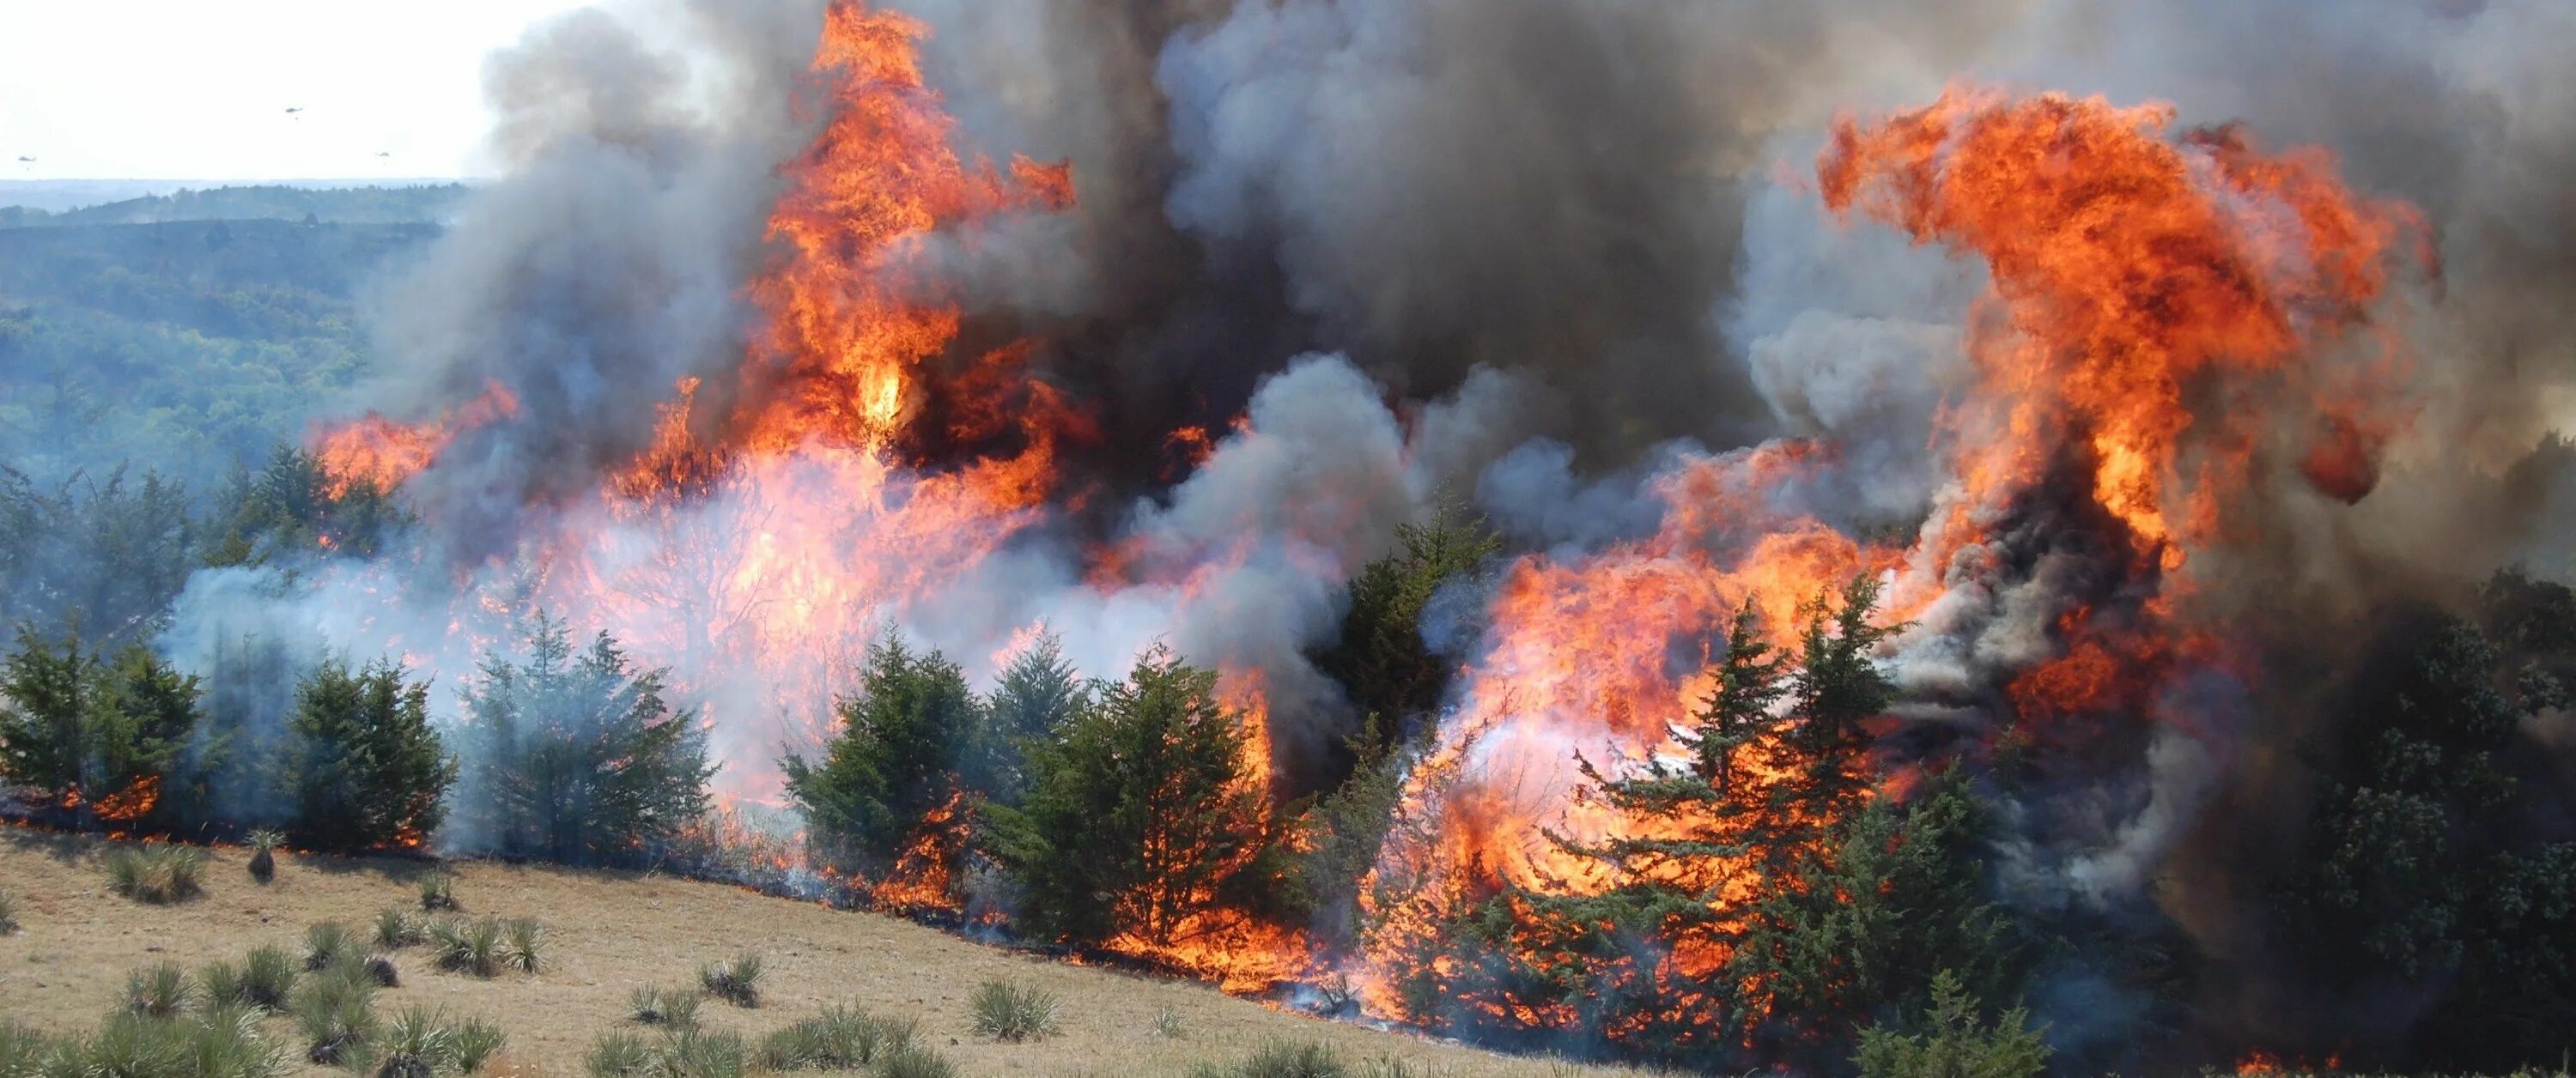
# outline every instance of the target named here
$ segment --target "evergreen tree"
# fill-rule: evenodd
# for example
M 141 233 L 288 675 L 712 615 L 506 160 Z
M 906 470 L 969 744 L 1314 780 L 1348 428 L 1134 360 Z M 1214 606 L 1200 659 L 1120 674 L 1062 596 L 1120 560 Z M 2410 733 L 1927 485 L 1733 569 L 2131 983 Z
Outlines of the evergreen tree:
M 157 785 L 197 728 L 199 688 L 196 679 L 179 675 L 144 647 L 131 645 L 106 662 L 89 651 L 76 631 L 56 647 L 30 626 L 20 628 L 17 650 L 0 669 L 0 774 L 51 799 L 78 793 L 92 808 L 124 821 L 136 820 L 148 803 L 102 803 L 102 799 L 133 796 L 147 780 Z
M 654 849 L 708 809 L 707 781 L 716 770 L 707 760 L 706 736 L 688 711 L 674 711 L 662 697 L 665 670 L 637 671 L 605 632 L 575 657 L 565 625 L 541 614 L 528 642 L 527 661 L 515 664 L 496 650 L 483 661 L 481 683 L 463 691 L 469 721 L 462 731 L 463 765 L 456 817 L 464 841 L 485 852 L 579 864 L 629 861 Z
M 17 647 L 0 671 L 0 773 L 51 798 L 81 789 L 91 741 L 87 727 L 96 707 L 91 699 L 96 661 L 84 647 L 75 629 L 58 648 L 30 624 L 21 624 L 17 634 Z
M 287 770 L 295 804 L 290 831 L 300 843 L 321 849 L 347 851 L 423 843 L 444 819 L 446 793 L 457 777 L 457 763 L 446 754 L 428 716 L 427 683 L 412 681 L 402 666 L 381 660 L 354 671 L 341 661 L 327 661 L 298 686 L 296 706 L 289 725 L 296 741 Z
M 995 808 L 998 853 L 1020 886 L 1024 921 L 1037 937 L 1089 943 L 1125 932 L 1154 947 L 1169 947 L 1237 922 L 1240 912 L 1261 908 L 1277 896 L 1283 864 L 1267 826 L 1263 794 L 1247 776 L 1246 741 L 1241 718 L 1218 703 L 1215 672 L 1185 665 L 1166 649 L 1142 655 L 1126 681 L 1107 686 L 1058 741 L 1032 746 L 1032 789 L 1022 809 Z
M 818 765 L 792 754 L 782 760 L 789 794 L 805 812 L 813 851 L 828 864 L 875 874 L 893 863 L 914 827 L 953 794 L 958 769 L 984 718 L 960 668 L 937 652 L 917 653 L 899 636 L 871 648 L 858 691 L 836 701 L 840 730 Z
M 1878 1023 L 1861 1032 L 1859 1049 L 1853 1059 L 1862 1078 L 2034 1078 L 2046 1071 L 2051 1051 L 2038 1032 L 2027 1028 L 2027 1013 L 2018 1008 L 2005 1013 L 1988 1029 L 1981 1021 L 1978 1002 L 1955 975 L 1943 970 L 1930 982 L 1930 1003 L 1923 1016 L 1921 1034 L 1910 1036 L 1901 1028 Z
M 187 802 L 166 788 L 166 779 L 197 730 L 202 716 L 200 685 L 196 677 L 181 675 L 142 645 L 130 645 L 97 670 L 97 682 L 92 694 L 94 709 L 89 735 L 92 772 L 86 782 L 103 797 L 134 790 L 147 781 L 156 787 L 148 801 L 154 823 L 169 823 Z M 103 811 L 126 813 L 125 819 L 140 819 L 145 805 L 106 806 Z
M 1349 606 L 1333 646 L 1315 657 L 1317 668 L 1340 683 L 1362 714 L 1376 717 L 1343 766 L 1354 771 L 1360 759 L 1378 756 L 1412 724 L 1438 707 L 1455 664 L 1432 653 L 1421 633 L 1422 616 L 1434 595 L 1454 578 L 1471 572 L 1501 549 L 1501 541 L 1481 517 L 1469 518 L 1458 506 L 1443 503 L 1428 523 L 1399 525 L 1396 551 L 1365 565 L 1347 587 Z
M 1028 787 L 1027 754 L 1030 745 L 1058 738 L 1086 701 L 1087 688 L 1062 653 L 1060 636 L 1047 631 L 1016 657 L 1003 672 L 984 709 L 985 722 L 972 748 L 964 779 L 969 787 L 1002 804 L 1017 804 Z

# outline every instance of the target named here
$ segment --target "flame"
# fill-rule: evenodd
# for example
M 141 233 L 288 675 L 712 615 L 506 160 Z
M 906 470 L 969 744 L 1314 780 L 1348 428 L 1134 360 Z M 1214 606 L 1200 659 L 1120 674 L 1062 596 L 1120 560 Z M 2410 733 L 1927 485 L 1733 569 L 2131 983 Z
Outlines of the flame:
M 161 775 L 147 775 L 137 779 L 122 789 L 97 799 L 92 806 L 93 813 L 101 820 L 119 823 L 136 821 L 148 815 L 158 803 L 160 797 Z
M 317 456 L 325 479 L 325 494 L 340 499 L 361 483 L 389 492 L 434 463 L 441 452 L 461 434 L 519 414 L 519 399 L 498 381 L 487 381 L 484 392 L 466 405 L 446 412 L 433 422 L 407 425 L 371 411 L 355 421 L 317 428 L 309 446 Z
M 955 867 L 965 855 L 972 837 L 962 792 L 952 791 L 946 801 L 923 818 L 887 876 L 868 889 L 871 900 L 878 909 L 898 913 L 958 913 L 965 907 L 954 875 Z

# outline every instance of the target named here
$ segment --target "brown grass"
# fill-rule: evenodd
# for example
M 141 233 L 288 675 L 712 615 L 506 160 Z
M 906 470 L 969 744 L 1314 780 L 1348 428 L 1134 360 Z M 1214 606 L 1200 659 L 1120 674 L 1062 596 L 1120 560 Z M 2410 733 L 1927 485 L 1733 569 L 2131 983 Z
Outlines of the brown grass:
M 1474 1049 L 1275 1011 L 1198 985 L 1053 962 L 967 942 L 900 919 L 837 911 L 726 886 L 635 874 L 470 863 L 454 866 L 458 900 L 481 915 L 540 918 L 546 929 L 545 963 L 536 975 L 507 971 L 489 981 L 436 970 L 418 947 L 395 954 L 403 985 L 377 997 L 386 1014 L 414 1004 L 495 1022 L 510 1038 L 486 1074 L 578 1078 L 584 1054 L 603 1032 L 653 1033 L 628 1020 L 630 992 L 641 985 L 691 985 L 700 966 L 751 951 L 765 956 L 760 1008 L 701 1007 L 700 1024 L 757 1039 L 838 1002 L 887 1018 L 919 1022 L 920 1043 L 954 1060 L 964 1075 L 1182 1075 L 1199 1062 L 1235 1062 L 1263 1044 L 1285 1040 L 1331 1042 L 1353 1062 L 1391 1055 L 1433 1075 L 1556 1078 L 1624 1072 L 1488 1054 Z M 8 880 L 22 932 L 0 938 L 0 996 L 10 1017 L 57 1035 L 92 1031 L 116 1005 L 132 971 L 166 961 L 192 970 L 266 944 L 298 952 L 308 926 L 328 920 L 367 925 L 389 904 L 414 905 L 425 865 L 392 860 L 348 861 L 302 855 L 268 887 L 247 881 L 248 849 L 213 850 L 205 898 L 180 906 L 146 906 L 107 895 L 99 858 L 105 842 L 0 827 L 0 879 Z M 998 980 L 1042 990 L 1063 1001 L 1056 1032 L 1043 1039 L 1011 1044 L 975 1034 L 969 999 L 981 983 Z

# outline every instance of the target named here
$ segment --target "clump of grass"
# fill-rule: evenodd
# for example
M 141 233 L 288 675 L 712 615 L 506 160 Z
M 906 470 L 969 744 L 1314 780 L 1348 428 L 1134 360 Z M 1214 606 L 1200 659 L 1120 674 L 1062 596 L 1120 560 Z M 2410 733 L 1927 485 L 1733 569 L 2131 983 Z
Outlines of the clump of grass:
M 1202 1068 L 1196 1078 L 1349 1078 L 1353 1072 L 1337 1051 L 1324 1042 L 1292 1042 L 1274 1041 L 1261 1046 L 1240 1063 L 1229 1069 Z
M 120 847 L 107 856 L 106 862 L 111 888 L 117 893 L 134 900 L 154 904 L 181 902 L 201 895 L 205 852 L 196 848 L 157 843 L 136 847 Z
M 657 1071 L 668 1078 L 740 1078 L 746 1068 L 748 1056 L 743 1038 L 735 1033 L 691 1028 L 670 1031 L 661 1047 Z
M 1059 1006 L 1055 996 L 1040 988 L 997 981 L 984 981 L 976 990 L 970 1000 L 972 1023 L 976 1032 L 1011 1042 L 1020 1042 L 1045 1036 L 1056 1029 Z
M 425 911 L 456 911 L 461 909 L 454 892 L 454 877 L 451 873 L 440 871 L 424 875 L 419 882 L 419 898 L 420 908 Z
M 443 1010 L 432 1011 L 414 1004 L 399 1012 L 385 1028 L 375 1046 L 380 1054 L 375 1078 L 432 1078 L 440 1067 L 452 1065 L 456 1052 L 456 1031 Z
M 164 963 L 150 968 L 136 971 L 129 976 L 126 992 L 127 1011 L 151 1017 L 166 1018 L 174 1016 L 187 1009 L 196 994 L 184 971 L 174 964 Z
M 28 1026 L 14 1020 L 0 1020 L 0 1076 L 31 1076 L 61 1073 L 75 1069 L 67 1066 L 55 1068 L 65 1047 Z
M 506 1033 L 498 1026 L 480 1019 L 471 1019 L 454 1028 L 452 1066 L 462 1074 L 477 1074 L 506 1043 Z
M 0 892 L 0 936 L 13 935 L 21 927 L 15 918 L 15 905 L 6 892 Z
M 197 976 L 199 996 L 209 1007 L 230 1006 L 248 1006 L 244 990 L 245 979 L 241 969 L 232 963 L 224 961 L 215 961 L 202 966 Z
M 284 1012 L 298 979 L 298 965 L 285 951 L 273 946 L 263 946 L 248 953 L 242 966 L 237 1003 L 271 1012 Z
M 508 958 L 504 927 L 496 918 L 484 917 L 470 921 L 444 920 L 432 923 L 428 933 L 429 942 L 440 968 L 488 979 L 498 974 Z
M 890 1023 L 847 1005 L 834 1005 L 772 1033 L 764 1039 L 758 1056 L 762 1066 L 772 1071 L 813 1070 L 856 1070 L 912 1043 L 914 1028 L 910 1022 Z
M 284 842 L 284 835 L 277 830 L 261 829 L 250 831 L 247 837 L 253 851 L 247 867 L 249 875 L 259 884 L 267 884 L 274 878 L 275 870 L 274 850 Z
M 318 971 L 331 966 L 357 951 L 357 941 L 347 926 L 337 921 L 326 920 L 308 927 L 305 937 L 304 968 L 308 971 Z
M 1165 1039 L 1180 1039 L 1185 1033 L 1182 1016 L 1176 1009 L 1167 1006 L 1160 1009 L 1154 1019 L 1152 1028 L 1157 1035 Z
M 610 1033 L 597 1040 L 585 1057 L 585 1069 L 592 1078 L 631 1078 L 644 1075 L 653 1065 L 654 1053 L 643 1040 L 630 1034 Z
M 540 924 L 532 919 L 515 919 L 506 925 L 506 937 L 501 956 L 505 965 L 532 974 L 538 972 L 543 964 L 542 953 L 544 942 L 544 933 Z
M 315 1064 L 328 1066 L 357 1061 L 376 1035 L 379 1023 L 371 1008 L 375 986 L 369 982 L 335 974 L 312 977 L 294 994 L 292 1013 L 298 1028 L 309 1044 L 308 1059 Z
M 681 991 L 666 992 L 649 984 L 630 993 L 630 1017 L 638 1023 L 683 1028 L 695 1026 L 702 995 Z
M 393 951 L 426 942 L 428 924 L 423 918 L 417 917 L 398 907 L 388 907 L 378 914 L 375 924 L 373 942 L 380 950 Z
M 918 1045 L 909 1044 L 889 1052 L 878 1066 L 875 1078 L 955 1078 L 958 1072 L 955 1065 L 934 1051 Z
M 40 1048 L 34 1068 L 13 1069 L 0 1057 L 0 1074 L 127 1078 L 276 1078 L 287 1070 L 282 1054 L 259 1036 L 257 1019 L 248 1012 L 230 1008 L 212 1010 L 193 1019 L 159 1019 L 129 1012 L 114 1015 L 92 1038 Z
M 738 1007 L 749 1008 L 757 1007 L 759 1000 L 758 982 L 763 971 L 763 959 L 757 952 L 743 952 L 728 961 L 708 964 L 701 967 L 700 982 L 707 993 L 722 998 Z

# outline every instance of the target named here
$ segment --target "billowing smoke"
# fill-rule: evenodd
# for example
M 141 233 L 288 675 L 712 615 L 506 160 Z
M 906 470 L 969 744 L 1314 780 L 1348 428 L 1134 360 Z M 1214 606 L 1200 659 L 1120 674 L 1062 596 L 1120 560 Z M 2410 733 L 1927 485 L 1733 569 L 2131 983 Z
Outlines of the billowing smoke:
M 1310 657 L 1334 642 L 1350 578 L 1447 497 L 1472 498 L 1508 543 L 1499 589 L 1442 595 L 1423 630 L 1463 674 L 1439 733 L 1469 767 L 1515 768 L 1511 798 L 1561 797 L 1574 749 L 1656 750 L 1663 720 L 1611 708 L 1693 688 L 1682 658 L 1746 601 L 1794 619 L 1802 585 L 1870 572 L 1909 625 L 1882 655 L 1900 686 L 1893 768 L 2037 730 L 2037 767 L 2005 797 L 1998 895 L 2139 947 L 2170 925 L 2213 954 L 2266 931 L 2242 879 L 2294 834 L 2312 792 L 2292 759 L 2329 713 L 2360 638 L 2319 638 L 2395 602 L 2455 603 L 2503 564 L 2567 574 L 2576 491 L 2559 431 L 2576 372 L 2576 76 L 2545 47 L 2576 32 L 2576 16 L 2552 0 L 2204 3 L 1317 0 L 899 4 L 929 26 L 920 58 L 966 180 L 884 210 L 901 242 L 812 236 L 781 196 L 836 194 L 811 168 L 839 137 L 816 51 L 820 1 L 703 2 L 567 17 L 491 62 L 496 152 L 508 168 L 425 259 L 387 282 L 376 322 L 382 376 L 359 406 L 435 426 L 498 388 L 511 407 L 457 428 L 404 489 L 428 557 L 200 572 L 181 602 L 165 650 L 195 666 L 243 635 L 403 657 L 455 685 L 535 609 L 616 634 L 705 708 L 729 793 L 774 798 L 776 751 L 810 743 L 867 642 L 900 630 L 987 678 L 1043 627 L 1087 675 L 1112 676 L 1156 641 L 1225 672 L 1228 693 L 1261 711 L 1275 769 L 1301 790 L 1358 716 Z M 2162 144 L 2223 235 L 2294 241 L 2236 262 L 2232 284 L 2293 292 L 2256 343 L 2199 344 L 2184 368 L 2249 368 L 2176 391 L 2174 431 L 2016 412 L 2079 365 L 2041 347 L 2024 383 L 1996 374 L 2035 312 L 2116 320 L 1944 219 L 1829 191 L 1814 165 L 1837 119 L 1932 102 L 1953 77 L 2175 105 Z M 2343 294 L 2309 284 L 2350 270 L 2294 227 L 2313 204 L 2230 169 L 2279 160 L 2341 177 L 2389 227 L 2386 280 Z M 856 339 L 844 398 L 751 363 L 767 323 L 831 327 L 835 312 L 916 303 L 937 341 Z M 2115 1042 L 2159 1018 L 2115 988 L 2114 957 L 2077 954 L 2047 973 L 2038 1006 L 2070 1045 Z M 2129 438 L 2170 454 L 2168 488 L 2106 482 Z M 891 63 L 840 89 L 912 114 L 927 105 Z M 1606 653 L 1512 630 L 1536 611 L 1608 632 Z M 833 288 L 783 304 L 776 284 L 828 257 Z M 1889 164 L 1881 181 L 1903 195 L 1956 177 Z M 2266 991 L 2259 974 L 2207 991 L 2225 1012 Z M 2111 651 L 2130 656 L 2108 688 L 2077 684 Z M 1069 161 L 1074 197 L 1056 206 L 1041 171 Z M 2251 143 L 2179 131 L 2240 120 Z M 823 414 L 836 438 L 775 426 Z M 2229 491 L 2205 522 L 2180 500 Z

